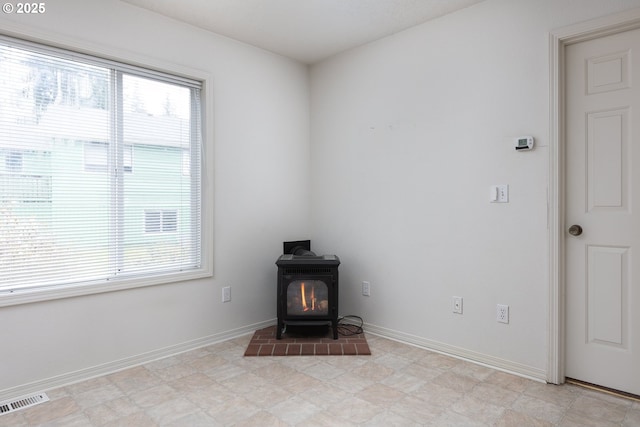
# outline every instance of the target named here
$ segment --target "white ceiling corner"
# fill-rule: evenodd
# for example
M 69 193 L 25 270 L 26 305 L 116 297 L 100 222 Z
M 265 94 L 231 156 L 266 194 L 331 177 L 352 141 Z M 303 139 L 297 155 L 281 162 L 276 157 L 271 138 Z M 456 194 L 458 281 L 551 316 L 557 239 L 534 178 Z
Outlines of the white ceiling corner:
M 122 1 L 219 34 L 249 44 L 292 58 L 304 63 L 313 63 L 345 50 L 367 43 L 477 3 L 483 0 L 122 0 Z

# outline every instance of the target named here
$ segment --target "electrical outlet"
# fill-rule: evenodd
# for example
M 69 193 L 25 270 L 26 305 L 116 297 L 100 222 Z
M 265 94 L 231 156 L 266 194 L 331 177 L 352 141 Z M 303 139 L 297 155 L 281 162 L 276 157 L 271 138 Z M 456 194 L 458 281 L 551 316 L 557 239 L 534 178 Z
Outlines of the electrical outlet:
M 498 304 L 497 306 L 496 319 L 498 322 L 505 323 L 509 323 L 509 307 L 508 305 Z
M 490 203 L 509 203 L 509 187 L 506 183 L 501 185 L 492 185 L 490 188 Z
M 230 286 L 228 286 L 222 288 L 222 301 L 223 303 L 232 301 L 231 300 L 231 291 Z
M 453 313 L 462 314 L 463 302 L 463 301 L 462 297 L 453 296 L 452 299 L 452 307 Z
M 363 281 L 362 284 L 362 295 L 365 296 L 370 296 L 370 283 L 367 281 Z

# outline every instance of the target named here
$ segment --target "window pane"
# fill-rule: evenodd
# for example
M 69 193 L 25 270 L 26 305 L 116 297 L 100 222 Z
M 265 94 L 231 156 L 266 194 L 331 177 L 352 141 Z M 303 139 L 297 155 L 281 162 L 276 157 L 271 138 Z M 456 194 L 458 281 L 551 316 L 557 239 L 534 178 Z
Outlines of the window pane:
M 85 283 L 200 268 L 200 170 L 199 89 L 124 73 L 118 70 L 80 61 L 57 51 L 50 53 L 0 39 L 0 243 L 0 290 Z M 192 153 L 186 175 L 183 152 Z
M 193 253 L 198 236 L 190 232 L 191 222 L 191 176 L 183 174 L 183 152 L 190 147 L 191 89 L 167 83 L 125 74 L 123 78 L 123 137 L 124 143 L 133 147 L 133 156 L 136 160 L 135 173 L 124 177 L 125 239 L 127 243 L 123 253 L 123 271 L 136 271 L 161 265 L 167 268 L 181 263 Z M 134 219 L 140 217 L 140 212 L 156 209 L 159 219 L 152 229 L 146 226 L 144 231 Z M 158 233 L 153 237 L 146 234 L 152 232 Z
M 41 285 L 88 280 L 107 273 L 109 266 L 109 178 L 101 175 L 85 177 L 83 153 L 86 141 L 109 138 L 108 70 L 84 64 L 75 63 L 59 58 L 0 45 L 0 125 L 4 135 L 0 140 L 0 148 L 7 151 L 18 150 L 22 151 L 20 171 L 15 157 L 9 162 L 14 170 L 4 172 L 0 180 L 2 193 L 0 243 L 0 287 L 19 286 L 37 283 Z

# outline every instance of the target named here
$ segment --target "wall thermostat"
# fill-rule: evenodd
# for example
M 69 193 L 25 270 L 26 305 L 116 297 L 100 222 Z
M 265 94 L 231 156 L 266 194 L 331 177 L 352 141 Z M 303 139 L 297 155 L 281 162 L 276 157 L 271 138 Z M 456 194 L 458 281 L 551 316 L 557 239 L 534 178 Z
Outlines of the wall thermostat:
M 531 136 L 523 136 L 514 139 L 515 150 L 519 151 L 520 150 L 530 150 L 533 148 L 534 144 L 534 138 Z

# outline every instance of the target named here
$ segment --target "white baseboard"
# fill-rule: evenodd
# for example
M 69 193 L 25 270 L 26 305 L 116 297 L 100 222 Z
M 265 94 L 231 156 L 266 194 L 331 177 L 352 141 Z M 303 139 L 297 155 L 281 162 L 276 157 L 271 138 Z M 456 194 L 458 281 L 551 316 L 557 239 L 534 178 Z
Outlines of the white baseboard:
M 364 328 L 365 333 L 375 335 L 403 343 L 408 344 L 454 357 L 512 374 L 542 382 L 546 382 L 546 372 L 542 369 L 537 368 L 477 352 L 443 343 L 382 327 L 365 323 Z
M 47 391 L 100 376 L 105 375 L 206 346 L 233 339 L 276 324 L 276 319 L 272 319 L 190 341 L 107 363 L 83 369 L 0 391 L 0 402 L 17 398 L 37 392 Z M 528 366 L 492 356 L 476 352 L 371 324 L 365 323 L 364 327 L 365 333 L 374 335 L 437 352 L 523 377 L 539 381 L 546 382 L 546 372 L 541 369 Z
M 231 330 L 175 345 L 159 349 L 107 363 L 90 367 L 11 388 L 0 390 L 0 402 L 14 399 L 23 396 L 38 392 L 46 391 L 126 369 L 185 352 L 232 339 L 252 333 L 256 330 L 268 327 L 276 323 L 274 319 Z

